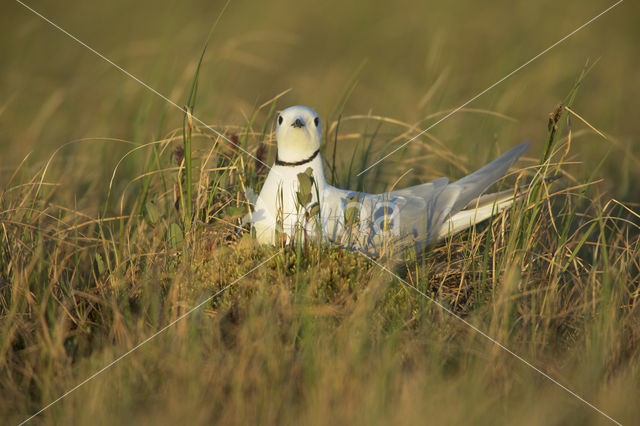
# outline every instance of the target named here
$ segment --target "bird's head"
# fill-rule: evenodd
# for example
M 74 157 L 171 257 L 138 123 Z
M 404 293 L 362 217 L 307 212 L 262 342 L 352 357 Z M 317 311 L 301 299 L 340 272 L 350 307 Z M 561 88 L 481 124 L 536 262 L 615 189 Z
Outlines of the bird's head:
M 287 162 L 297 162 L 310 157 L 320 148 L 321 138 L 321 125 L 320 120 L 316 112 L 307 107 L 301 106 L 292 106 L 280 112 L 276 119 L 276 134 L 278 154 L 279 160 Z

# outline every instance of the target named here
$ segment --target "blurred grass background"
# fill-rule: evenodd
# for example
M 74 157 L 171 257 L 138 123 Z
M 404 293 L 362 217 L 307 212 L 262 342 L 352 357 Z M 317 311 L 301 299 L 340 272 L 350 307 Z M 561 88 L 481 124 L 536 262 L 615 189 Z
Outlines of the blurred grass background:
M 181 417 L 194 422 L 329 423 L 448 423 L 599 424 L 605 420 L 441 314 L 426 301 L 414 299 L 354 256 L 332 253 L 291 277 L 286 258 L 277 261 L 261 279 L 248 279 L 247 295 L 233 293 L 173 335 L 162 338 L 49 411 L 40 422 L 170 423 Z M 612 4 L 607 1 L 474 2 L 464 0 L 449 2 L 231 2 L 214 33 L 201 69 L 195 115 L 226 134 L 252 134 L 246 146 L 255 152 L 262 126 L 270 126 L 269 108 L 255 109 L 290 88 L 276 106 L 307 105 L 319 112 L 327 127 L 341 116 L 368 115 L 386 117 L 424 128 L 437 119 L 432 114 L 455 108 Z M 17 422 L 144 338 L 222 283 L 235 279 L 265 255 L 260 248 L 235 248 L 247 257 L 238 260 L 228 249 L 216 248 L 213 255 L 194 242 L 188 267 L 169 256 L 154 263 L 139 259 L 165 252 L 164 234 L 141 227 L 124 242 L 123 225 L 84 231 L 87 253 L 41 242 L 46 224 L 27 238 L 23 231 L 7 231 L 18 219 L 3 205 L 4 244 L 2 369 L 9 374 L 1 386 L 17 400 L 2 403 L 2 412 Z M 64 209 L 75 211 L 75 221 L 133 213 L 150 155 L 145 149 L 123 158 L 108 194 L 114 167 L 134 146 L 168 137 L 182 126 L 183 114 L 13 1 L 0 6 L 0 186 L 28 184 L 50 160 L 45 180 L 57 187 L 32 205 L 62 220 Z M 572 118 L 573 139 L 566 173 L 570 184 L 583 182 L 597 169 L 597 193 L 637 208 L 640 201 L 640 122 L 636 119 L 640 104 L 638 3 L 627 1 L 468 106 L 481 111 L 461 111 L 429 132 L 442 146 L 424 136 L 365 176 L 363 186 L 371 192 L 387 188 L 409 168 L 400 186 L 447 175 L 457 178 L 525 139 L 533 143 L 523 164 L 532 166 L 541 155 L 548 135 L 548 116 L 571 89 L 586 63 L 597 63 L 583 82 L 572 109 L 609 137 L 605 140 Z M 630 424 L 639 417 L 631 402 L 638 394 L 637 301 L 637 227 L 616 229 L 609 254 L 592 253 L 584 274 L 570 278 L 593 293 L 575 306 L 560 303 L 554 317 L 547 306 L 516 305 L 548 314 L 540 338 L 521 322 L 530 313 L 505 307 L 516 281 L 508 263 L 492 279 L 489 302 L 474 317 L 568 385 Z M 185 103 L 206 35 L 224 2 L 113 1 L 106 4 L 64 0 L 27 3 L 180 105 Z M 338 183 L 345 183 L 347 163 L 375 133 L 368 164 L 414 134 L 399 126 L 362 119 L 340 122 Z M 318 271 L 337 268 L 338 289 L 317 291 L 302 306 L 289 285 L 317 282 Z M 83 283 L 74 297 L 46 281 L 77 283 L 78 275 Z M 173 164 L 174 140 L 159 156 L 163 168 Z M 100 245 L 108 273 L 99 272 L 94 248 Z M 198 137 L 194 142 L 203 153 L 213 145 L 211 137 Z M 145 247 L 127 259 L 125 245 Z M 55 236 L 77 243 L 79 236 L 68 232 Z M 28 290 L 18 298 L 16 282 L 24 282 Z M 266 290 L 261 282 L 289 283 Z M 625 267 L 605 262 L 625 257 Z M 455 155 L 446 162 L 434 150 Z M 501 323 L 513 313 L 520 321 Z M 234 262 L 247 268 L 239 271 L 227 265 Z M 531 282 L 542 285 L 547 281 L 544 275 Z M 28 155 L 13 182 L 10 177 Z M 325 145 L 325 154 L 331 153 L 331 139 Z M 85 298 L 81 309 L 73 297 Z M 75 302 L 75 314 L 66 313 Z
M 344 4 L 327 1 L 312 7 L 289 2 L 233 2 L 217 29 L 203 65 L 196 116 L 213 125 L 244 124 L 254 108 L 288 88 L 292 89 L 279 105 L 306 104 L 317 110 L 327 121 L 355 75 L 358 83 L 345 106 L 344 114 L 375 114 L 425 126 L 435 120 L 420 122 L 430 114 L 456 107 L 607 7 L 612 2 L 493 2 L 490 6 L 461 1 L 444 4 L 433 2 L 400 2 L 391 6 L 384 1 Z M 548 112 L 566 95 L 586 61 L 599 61 L 576 102 L 575 110 L 598 128 L 612 135 L 620 144 L 613 147 L 592 134 L 581 140 L 575 157 L 586 164 L 575 172 L 588 173 L 612 147 L 612 159 L 604 164 L 608 187 L 615 197 L 638 202 L 638 125 L 633 116 L 639 105 L 638 54 L 637 3 L 627 1 L 470 105 L 507 115 L 516 121 L 460 112 L 432 130 L 464 161 L 474 167 L 523 139 L 535 143 L 529 155 L 536 156 L 542 149 Z M 73 139 L 87 137 L 120 138 L 139 142 L 156 138 L 179 125 L 182 116 L 150 92 L 15 3 L 7 2 L 0 19 L 3 27 L 0 93 L 2 97 L 1 134 L 3 176 L 30 151 L 34 160 L 48 158 L 53 150 Z M 112 2 L 108 8 L 82 2 L 36 2 L 41 12 L 182 106 L 205 36 L 223 5 L 219 2 L 184 3 L 172 2 Z M 82 177 L 85 168 L 110 171 L 125 147 L 114 149 L 114 144 L 99 144 L 86 151 L 92 161 L 73 161 L 74 149 L 66 150 L 59 161 L 76 163 L 74 180 Z M 374 155 L 390 151 L 383 138 L 376 144 Z M 439 173 L 452 172 L 432 163 Z M 166 121 L 158 119 L 167 108 Z

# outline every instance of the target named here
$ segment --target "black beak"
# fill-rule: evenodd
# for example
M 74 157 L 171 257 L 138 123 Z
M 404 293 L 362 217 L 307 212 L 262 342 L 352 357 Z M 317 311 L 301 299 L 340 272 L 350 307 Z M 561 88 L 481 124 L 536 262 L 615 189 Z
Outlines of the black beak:
M 300 128 L 304 127 L 305 124 L 304 123 L 300 118 L 296 119 L 294 123 L 292 123 L 292 126 L 295 128 Z

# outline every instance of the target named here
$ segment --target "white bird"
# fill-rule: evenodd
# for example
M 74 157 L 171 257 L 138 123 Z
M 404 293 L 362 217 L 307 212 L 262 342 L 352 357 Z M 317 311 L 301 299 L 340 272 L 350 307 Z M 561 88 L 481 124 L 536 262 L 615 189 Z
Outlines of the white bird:
M 440 178 L 430 182 L 381 194 L 370 194 L 336 188 L 326 183 L 320 151 L 321 137 L 320 119 L 312 109 L 302 106 L 294 106 L 284 110 L 278 115 L 276 126 L 277 153 L 275 162 L 256 201 L 251 220 L 259 243 L 274 244 L 281 238 L 290 239 L 297 237 L 319 239 L 378 256 L 390 248 L 412 245 L 419 249 L 472 226 L 509 207 L 516 199 L 512 190 L 480 196 L 490 185 L 500 179 L 529 146 L 529 142 L 524 142 L 475 172 L 453 183 L 446 178 Z

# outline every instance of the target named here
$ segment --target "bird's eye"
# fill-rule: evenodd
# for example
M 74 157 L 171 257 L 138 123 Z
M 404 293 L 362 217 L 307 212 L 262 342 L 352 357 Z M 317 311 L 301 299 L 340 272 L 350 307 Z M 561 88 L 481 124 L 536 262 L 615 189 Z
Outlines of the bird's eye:
M 280 115 L 278 118 L 278 124 L 282 124 L 283 120 L 283 117 Z
M 315 126 L 317 127 L 319 124 L 319 117 L 315 117 L 314 122 Z

